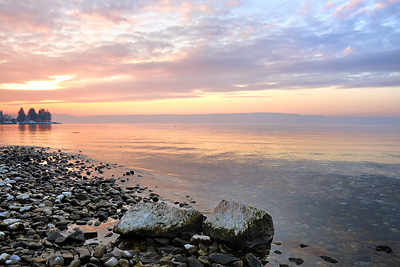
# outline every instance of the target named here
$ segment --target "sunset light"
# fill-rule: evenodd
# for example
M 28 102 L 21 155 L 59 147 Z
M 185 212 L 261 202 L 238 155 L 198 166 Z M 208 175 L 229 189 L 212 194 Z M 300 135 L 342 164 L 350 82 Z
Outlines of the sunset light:
M 30 81 L 23 83 L 3 84 L 1 85 L 3 89 L 12 90 L 51 90 L 63 88 L 61 85 L 62 82 L 70 79 L 73 77 L 65 76 L 56 76 L 52 77 L 49 77 L 53 79 L 52 81 Z
M 13 112 L 15 103 L 39 104 L 49 102 L 54 113 L 65 113 L 77 115 L 94 114 L 102 115 L 111 114 L 175 113 L 184 114 L 259 112 L 274 112 L 340 116 L 385 116 L 400 117 L 400 74 L 399 25 L 400 2 L 396 0 L 379 0 L 369 1 L 351 0 L 314 2 L 298 0 L 285 3 L 281 1 L 163 1 L 83 1 L 73 0 L 64 5 L 45 0 L 33 3 L 0 0 L 0 32 L 3 37 L 0 46 L 0 108 L 5 112 Z M 91 106 L 89 111 L 81 105 Z

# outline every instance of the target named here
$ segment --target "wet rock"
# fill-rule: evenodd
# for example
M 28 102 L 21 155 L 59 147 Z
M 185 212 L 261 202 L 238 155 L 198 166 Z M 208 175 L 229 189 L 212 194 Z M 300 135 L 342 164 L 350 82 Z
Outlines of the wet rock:
M 188 258 L 187 261 L 187 265 L 190 267 L 204 267 L 204 266 L 196 257 L 192 256 Z
M 211 266 L 212 264 L 208 257 L 206 256 L 200 256 L 197 258 L 200 263 L 201 263 L 205 266 Z
M 263 266 L 263 265 L 260 260 L 255 257 L 252 253 L 247 253 L 244 258 L 244 262 L 245 262 L 247 266 L 252 267 L 259 267 Z
M 133 256 L 129 251 L 125 250 L 124 252 L 123 250 L 122 256 L 123 258 L 128 259 L 132 259 L 133 257 Z
M 77 230 L 72 233 L 68 235 L 67 240 L 71 242 L 73 242 L 84 243 L 86 239 L 84 235 L 83 231 L 79 230 Z
M 65 262 L 65 264 L 70 264 L 74 259 L 74 255 L 69 253 L 64 253 L 60 255 L 64 260 Z
M 101 245 L 99 246 L 98 246 L 94 249 L 93 256 L 94 257 L 98 258 L 102 258 L 104 255 L 106 251 L 106 247 L 102 245 Z
M 28 244 L 28 249 L 33 250 L 39 250 L 43 248 L 43 245 L 40 243 L 30 243 L 32 244 Z
M 328 262 L 333 263 L 337 263 L 338 261 L 338 260 L 330 256 L 326 255 L 320 255 L 319 257 Z
M 297 258 L 292 257 L 288 258 L 289 261 L 296 264 L 296 265 L 300 265 L 304 263 L 304 260 L 300 258 Z
M 154 238 L 154 241 L 158 244 L 164 246 L 166 246 L 170 244 L 170 240 L 167 238 Z
M 253 208 L 241 203 L 233 201 L 222 200 L 215 209 L 204 225 L 203 229 L 205 234 L 216 240 L 228 243 L 233 247 L 248 249 L 261 244 L 269 244 L 272 240 L 274 229 L 272 218 L 269 214 L 264 211 L 254 208 Z
M 382 251 L 387 253 L 391 253 L 392 251 L 392 250 L 389 246 L 383 245 L 379 245 L 375 247 L 375 250 L 378 251 Z
M 173 237 L 185 231 L 197 231 L 201 229 L 203 216 L 199 211 L 192 209 L 182 209 L 162 202 L 156 203 L 146 203 L 143 202 L 131 207 L 129 211 L 123 216 L 118 224 L 114 228 L 114 232 L 124 235 L 160 236 L 167 237 Z
M 68 267 L 77 267 L 81 266 L 81 261 L 79 260 L 73 260 Z
M 129 267 L 130 265 L 129 261 L 125 259 L 120 259 L 118 262 L 119 266 L 122 267 Z
M 86 263 L 89 262 L 90 258 L 91 258 L 91 254 L 89 250 L 86 248 L 79 248 L 78 251 L 79 256 L 80 260 L 82 263 Z
M 58 266 L 63 266 L 64 264 L 64 258 L 60 256 L 56 255 L 55 255 L 51 257 L 50 257 L 48 261 L 47 262 L 47 266 L 51 267 Z
M 237 261 L 241 260 L 237 258 L 226 254 L 220 253 L 213 253 L 209 255 L 210 260 L 214 262 L 219 264 L 224 265 Z
M 244 265 L 243 261 L 240 260 L 240 261 L 233 262 L 231 265 L 231 267 L 243 267 Z
M 99 211 L 97 215 L 99 219 L 99 221 L 107 221 L 108 217 L 109 217 L 108 213 L 103 211 Z
M 95 230 L 86 230 L 82 233 L 84 233 L 84 237 L 87 239 L 94 238 L 98 237 L 98 232 Z
M 55 242 L 56 239 L 61 237 L 65 237 L 59 232 L 60 231 L 54 230 L 53 231 L 52 230 L 46 239 L 47 241 L 51 242 Z

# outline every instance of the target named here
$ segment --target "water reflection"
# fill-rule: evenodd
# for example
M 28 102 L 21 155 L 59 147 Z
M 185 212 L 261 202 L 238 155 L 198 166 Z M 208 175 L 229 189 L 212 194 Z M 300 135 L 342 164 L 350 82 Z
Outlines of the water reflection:
M 46 131 L 50 131 L 52 128 L 51 124 L 19 124 L 19 130 L 22 131 L 28 130 L 34 132 L 38 131 L 42 132 Z

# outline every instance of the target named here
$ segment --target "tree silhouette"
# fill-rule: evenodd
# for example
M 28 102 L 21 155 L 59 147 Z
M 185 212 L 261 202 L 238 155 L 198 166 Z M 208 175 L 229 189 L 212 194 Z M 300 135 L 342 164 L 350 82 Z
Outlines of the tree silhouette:
M 41 122 L 51 122 L 52 118 L 52 116 L 50 112 L 49 111 L 42 108 L 43 109 L 40 109 L 38 113 L 37 120 Z
M 22 107 L 21 107 L 18 113 L 17 120 L 18 122 L 22 123 L 26 121 L 26 115 Z
M 29 110 L 27 115 L 27 119 L 33 121 L 37 121 L 38 117 L 38 115 L 35 110 L 34 108 L 30 108 L 30 110 Z

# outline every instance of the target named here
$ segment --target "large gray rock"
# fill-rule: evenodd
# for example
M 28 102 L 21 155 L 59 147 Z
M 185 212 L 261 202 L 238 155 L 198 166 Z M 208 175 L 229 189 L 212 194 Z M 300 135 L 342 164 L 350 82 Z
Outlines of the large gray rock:
M 173 237 L 185 231 L 196 231 L 201 230 L 202 226 L 203 216 L 200 212 L 194 209 L 185 209 L 176 207 L 163 202 L 157 203 L 148 203 L 143 202 L 131 207 L 129 211 L 123 216 L 118 224 L 114 228 L 114 232 L 124 235 L 160 236 Z
M 213 239 L 228 243 L 230 246 L 243 249 L 249 249 L 257 245 L 265 244 L 269 244 L 272 240 L 274 229 L 272 218 L 267 212 L 245 205 L 245 204 L 233 201 L 222 200 L 216 207 L 211 215 L 207 220 L 203 227 L 203 231 Z

